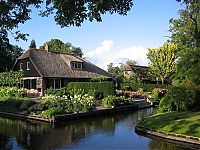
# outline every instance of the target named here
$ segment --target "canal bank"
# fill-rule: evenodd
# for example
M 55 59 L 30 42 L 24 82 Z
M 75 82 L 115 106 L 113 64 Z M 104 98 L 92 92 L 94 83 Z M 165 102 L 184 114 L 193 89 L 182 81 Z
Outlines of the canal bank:
M 1 112 L 0 111 L 0 116 L 12 117 L 17 118 L 28 120 L 33 120 L 47 122 L 51 123 L 62 122 L 66 121 L 80 119 L 95 116 L 100 116 L 115 113 L 127 111 L 136 111 L 142 109 L 144 109 L 152 107 L 152 105 L 145 101 L 147 100 L 143 99 L 139 99 L 141 100 L 136 100 L 134 104 L 132 105 L 120 106 L 112 108 L 104 108 L 100 106 L 101 107 L 96 107 L 96 109 L 90 112 L 77 113 L 73 113 L 60 115 L 53 116 L 52 118 L 44 118 L 38 115 L 30 114 L 13 113 Z
M 140 135 L 156 139 L 161 139 L 166 141 L 167 142 L 173 143 L 176 144 L 183 145 L 188 148 L 195 149 L 199 149 L 200 147 L 200 138 L 196 137 L 183 135 L 179 134 L 171 133 L 166 134 L 166 133 L 158 131 L 158 130 L 147 128 L 143 126 L 138 126 L 138 124 L 135 128 L 135 132 L 139 135 Z
M 141 134 L 145 136 L 150 136 L 158 138 L 162 138 L 168 141 L 187 145 L 192 148 L 200 149 L 200 124 L 199 119 L 200 113 L 199 111 L 195 111 L 191 112 L 188 111 L 184 112 L 173 112 L 158 114 L 151 116 L 141 120 L 135 129 L 137 133 Z

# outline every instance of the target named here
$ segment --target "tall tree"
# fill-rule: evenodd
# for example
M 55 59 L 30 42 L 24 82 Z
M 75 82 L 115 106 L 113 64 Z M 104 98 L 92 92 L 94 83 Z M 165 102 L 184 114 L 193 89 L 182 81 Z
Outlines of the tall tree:
M 114 64 L 113 63 L 109 63 L 111 64 L 107 65 L 108 69 L 107 67 L 108 74 L 109 73 L 114 76 L 116 77 L 120 75 L 120 69 L 117 65 L 116 67 L 112 65 Z
M 183 50 L 187 50 L 189 47 L 189 49 L 193 47 L 200 47 L 200 1 L 198 0 L 189 0 L 191 1 L 190 3 L 186 5 L 186 9 L 183 9 L 179 10 L 180 19 L 170 19 L 170 30 L 172 34 L 171 38 L 173 42 L 174 42 Z
M 35 40 L 32 40 L 30 44 L 29 48 L 36 48 L 36 44 Z
M 167 77 L 171 77 L 173 74 L 175 70 L 175 62 L 177 59 L 177 55 L 178 49 L 177 45 L 176 45 L 172 43 L 165 43 L 162 47 L 158 48 L 148 48 L 148 52 L 147 57 L 148 58 L 150 62 L 149 65 L 151 70 L 151 74 L 155 77 L 161 79 L 162 83 L 164 83 L 164 81 Z
M 8 46 L 4 47 L 1 45 L 0 46 L 0 72 L 8 71 L 12 70 L 14 64 L 17 58 L 22 54 L 24 50 L 21 48 L 17 46 L 14 46 L 9 44 Z
M 45 43 L 41 46 L 39 47 L 42 49 L 44 49 L 46 43 L 47 44 L 48 44 L 49 49 L 52 51 L 66 53 L 74 53 L 78 55 L 83 55 L 83 53 L 80 47 L 76 47 L 74 46 L 70 43 L 69 42 L 65 43 L 62 41 L 58 39 L 51 39 L 51 40 Z
M 200 62 L 199 57 L 200 59 L 200 52 L 199 54 L 200 48 L 200 1 L 198 0 L 188 0 L 186 4 L 186 9 L 182 10 L 179 11 L 180 18 L 176 19 L 171 19 L 170 22 L 171 23 L 170 30 L 172 34 L 171 40 L 177 44 L 181 51 L 180 52 L 179 59 L 177 63 L 177 67 L 175 77 L 174 83 L 177 84 L 184 84 L 191 83 L 199 85 L 200 84 L 199 77 L 200 72 L 199 71 Z

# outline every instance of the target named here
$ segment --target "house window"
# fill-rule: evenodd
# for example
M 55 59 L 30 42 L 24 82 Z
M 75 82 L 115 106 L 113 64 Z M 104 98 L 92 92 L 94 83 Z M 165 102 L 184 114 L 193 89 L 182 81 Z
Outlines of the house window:
M 27 62 L 27 70 L 30 70 L 29 65 L 31 63 Z
M 20 71 L 22 71 L 22 67 L 23 63 L 20 63 Z
M 36 84 L 36 79 L 26 79 L 21 81 L 23 85 L 24 88 L 29 89 L 36 89 L 36 86 L 37 82 Z
M 59 79 L 54 79 L 54 88 L 56 89 L 60 89 L 61 87 L 61 80 Z
M 50 78 L 48 81 L 48 88 L 56 89 L 60 89 L 61 87 L 61 79 L 57 78 Z
M 32 89 L 36 89 L 36 79 L 32 79 L 31 82 L 31 87 Z
M 31 85 L 30 79 L 26 79 L 25 81 L 24 79 L 24 88 L 28 89 L 32 88 L 31 87 L 30 83 Z
M 82 63 L 80 62 L 71 62 L 71 68 L 74 69 L 82 69 Z

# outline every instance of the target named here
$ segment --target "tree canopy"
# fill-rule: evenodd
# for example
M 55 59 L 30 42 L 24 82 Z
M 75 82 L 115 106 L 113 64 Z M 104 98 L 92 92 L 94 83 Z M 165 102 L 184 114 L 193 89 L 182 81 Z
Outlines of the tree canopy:
M 200 85 L 200 81 L 199 77 L 200 73 L 199 70 L 200 62 L 199 57 L 200 59 L 200 1 L 198 0 L 188 0 L 188 4 L 186 4 L 186 9 L 182 10 L 179 11 L 180 18 L 176 19 L 171 19 L 170 22 L 171 23 L 170 30 L 172 34 L 171 41 L 175 42 L 178 46 L 180 50 L 179 59 L 177 62 L 177 66 L 174 83 L 177 84 L 193 84 Z
M 2 72 L 12 70 L 14 64 L 17 58 L 22 54 L 24 50 L 21 48 L 17 46 L 14 46 L 10 44 L 6 47 L 2 47 L 4 46 L 0 45 L 0 72 Z
M 179 12 L 180 18 L 176 19 L 170 19 L 170 30 L 172 34 L 171 38 L 173 42 L 174 42 L 179 45 L 178 46 L 182 48 L 182 50 L 186 50 L 188 48 L 196 47 L 200 47 L 200 1 L 198 0 L 191 0 L 191 2 L 190 3 L 186 5 L 186 9 L 183 9 L 179 10 Z
M 26 21 L 31 19 L 30 15 L 33 8 L 38 9 L 38 14 L 43 17 L 47 17 L 52 14 L 55 21 L 60 27 L 76 26 L 80 26 L 86 20 L 92 21 L 95 20 L 98 22 L 102 21 L 102 14 L 108 13 L 112 14 L 116 13 L 120 15 L 127 15 L 127 13 L 131 8 L 133 4 L 132 0 L 86 0 L 88 1 L 78 0 L 48 0 L 43 1 L 41 0 L 15 0 L 17 1 L 9 0 L 1 0 L 0 3 L 0 42 L 4 42 L 5 44 L 9 44 L 8 33 L 9 32 L 17 39 L 26 40 L 27 33 L 22 33 L 18 30 L 13 30 L 18 28 L 19 24 L 24 24 Z
M 172 75 L 175 71 L 175 62 L 177 58 L 177 56 L 178 48 L 176 44 L 170 43 L 165 43 L 164 45 L 159 48 L 149 48 L 148 51 L 147 58 L 149 59 L 150 63 L 149 65 L 151 70 L 151 74 L 155 77 L 162 80 L 162 83 L 164 83 L 164 81 L 167 77 L 171 77 Z
M 83 55 L 83 53 L 80 47 L 76 47 L 74 46 L 70 43 L 69 42 L 65 43 L 62 41 L 58 39 L 51 39 L 51 40 L 45 43 L 41 46 L 39 47 L 42 49 L 46 48 L 45 47 L 45 44 L 48 44 L 49 49 L 52 51 L 66 53 L 73 53 L 79 55 Z
M 35 40 L 32 40 L 30 44 L 29 48 L 36 48 L 36 44 Z
M 130 59 L 126 61 L 126 65 L 136 65 L 137 63 L 138 62 L 134 60 L 130 60 Z

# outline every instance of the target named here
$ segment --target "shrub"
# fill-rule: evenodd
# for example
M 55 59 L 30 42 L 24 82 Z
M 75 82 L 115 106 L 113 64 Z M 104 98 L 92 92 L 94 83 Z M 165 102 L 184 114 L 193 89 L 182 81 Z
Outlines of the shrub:
M 48 95 L 55 95 L 59 96 L 68 95 L 69 94 L 67 88 L 65 87 L 62 88 L 57 90 L 50 88 L 46 90 L 45 89 L 45 94 Z
M 199 110 L 200 102 L 199 96 L 200 94 L 199 90 L 195 89 L 191 89 L 183 87 L 173 87 L 169 89 L 166 95 L 162 98 L 160 102 L 158 111 L 161 112 L 179 111 L 186 110 Z
M 4 101 L 0 101 L 0 111 L 3 112 L 18 112 L 21 104 L 22 104 L 22 101 L 21 100 L 17 100 L 13 98 L 8 98 L 8 99 Z
M 70 82 L 67 87 L 68 90 L 75 89 L 81 89 L 85 91 L 87 94 L 90 91 L 94 90 L 100 92 L 102 92 L 104 97 L 108 96 L 109 95 L 115 95 L 115 87 L 113 82 Z
M 102 100 L 102 103 L 103 107 L 107 108 L 111 108 L 115 106 L 117 104 L 117 100 L 115 96 L 108 96 Z
M 25 98 L 22 98 L 18 99 L 10 97 L 7 97 L 3 100 L 5 101 L 0 101 L 0 111 L 5 112 L 19 112 L 23 110 L 28 110 L 30 106 L 31 106 L 36 102 L 32 100 L 28 98 L 29 99 Z
M 102 103 L 103 107 L 108 108 L 112 108 L 118 106 L 126 105 L 133 104 L 133 102 L 134 102 L 132 98 L 127 98 L 123 96 L 118 97 L 114 96 L 109 96 L 105 98 L 102 100 Z
M 22 103 L 20 106 L 20 110 L 25 110 L 29 109 L 29 107 L 33 105 L 34 103 L 35 105 L 35 101 L 34 101 L 30 99 L 24 99 L 23 98 Z
M 24 88 L 19 89 L 16 87 L 0 87 L 0 99 L 4 97 L 12 97 L 19 98 L 24 96 L 25 90 L 26 89 L 22 89 Z
M 162 88 L 167 89 L 171 87 L 171 85 L 156 84 L 149 84 L 135 83 L 122 83 L 121 86 L 123 90 L 125 87 L 129 87 L 129 90 L 132 91 L 136 91 L 140 88 L 141 88 L 146 92 L 150 92 L 154 90 L 152 89 L 158 88 Z
M 49 108 L 48 110 L 42 111 L 41 116 L 45 118 L 51 118 L 56 115 L 62 114 L 63 112 L 64 111 L 60 109 L 55 107 L 51 107 L 53 108 Z
M 95 100 L 100 100 L 104 98 L 103 92 L 98 91 L 94 91 L 93 94 L 93 96 Z
M 161 99 L 161 97 L 162 99 L 167 92 L 167 89 L 158 88 L 154 88 L 156 89 L 153 89 L 151 96 L 152 101 L 158 103 L 159 105 L 159 103 Z
M 98 77 L 94 77 L 90 80 L 93 82 L 99 82 L 108 81 L 109 79 L 107 77 L 103 76 L 96 76 Z

